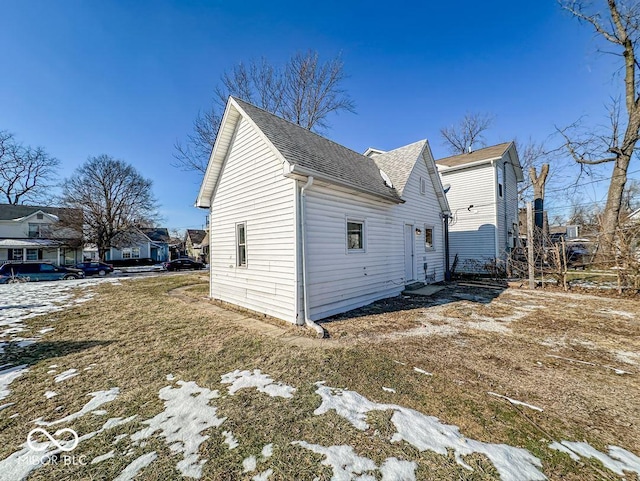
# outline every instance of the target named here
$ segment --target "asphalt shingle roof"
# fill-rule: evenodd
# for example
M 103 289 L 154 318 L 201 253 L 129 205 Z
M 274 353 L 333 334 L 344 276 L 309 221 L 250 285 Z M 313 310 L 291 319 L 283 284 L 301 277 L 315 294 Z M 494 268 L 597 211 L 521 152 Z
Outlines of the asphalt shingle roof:
M 454 167 L 471 163 L 484 160 L 493 159 L 500 157 L 507 151 L 512 142 L 507 142 L 476 150 L 471 152 L 444 158 L 436 160 L 436 164 L 450 167 Z
M 206 236 L 206 232 L 205 230 L 193 229 L 187 229 L 186 234 L 187 232 L 187 237 L 190 238 L 191 242 L 194 244 L 200 244 L 205 237 Z
M 366 192 L 400 202 L 403 202 L 395 188 L 388 187 L 384 182 L 380 174 L 379 169 L 374 160 L 334 142 L 304 128 L 234 97 L 234 99 L 264 134 L 267 138 L 289 163 L 329 176 L 348 185 L 354 186 Z
M 5 204 L 0 204 L 0 220 L 11 220 L 25 217 L 39 211 L 54 215 L 60 218 L 65 216 L 65 214 L 70 215 L 74 214 L 74 209 L 62 208 L 56 207 L 36 206 Z
M 399 195 L 403 195 L 403 191 L 417 160 L 427 144 L 427 140 L 422 140 L 394 150 L 378 154 L 375 154 L 371 157 L 381 170 L 382 170 L 388 175 Z
M 170 236 L 168 232 L 167 228 L 142 228 L 140 229 L 151 241 L 158 242 L 163 242 L 170 243 Z

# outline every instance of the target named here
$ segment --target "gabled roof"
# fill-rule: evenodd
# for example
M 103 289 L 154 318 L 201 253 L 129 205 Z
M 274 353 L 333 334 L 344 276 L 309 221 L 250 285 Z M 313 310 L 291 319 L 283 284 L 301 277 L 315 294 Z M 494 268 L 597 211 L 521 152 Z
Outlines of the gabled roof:
M 441 212 L 448 212 L 449 208 L 433 158 L 427 140 L 423 140 L 386 152 L 376 149 L 370 148 L 364 153 L 373 159 L 380 169 L 388 175 L 399 195 L 404 195 L 404 190 L 411 174 L 417 162 L 422 161 L 426 166 L 433 186 L 441 208 Z
M 167 228 L 161 228 L 157 227 L 155 228 L 140 228 L 141 232 L 148 237 L 150 241 L 155 242 L 159 242 L 170 243 L 170 236 L 168 232 Z
M 230 96 L 216 142 L 214 146 L 196 204 L 200 207 L 209 207 L 210 200 L 215 190 L 225 157 L 233 139 L 233 133 L 241 116 L 253 124 L 262 134 L 265 141 L 272 146 L 277 155 L 288 164 L 291 173 L 316 177 L 320 180 L 350 188 L 396 203 L 403 202 L 396 190 L 386 185 L 381 176 L 377 165 L 373 160 L 295 124 L 280 118 L 275 115 L 236 98 Z
M 452 156 L 440 159 L 435 162 L 439 165 L 443 165 L 449 167 L 453 167 L 472 163 L 484 160 L 491 160 L 500 158 L 506 153 L 512 142 L 507 142 L 483 148 L 467 153 Z
M 41 206 L 16 205 L 10 204 L 0 204 L 0 220 L 15 220 L 24 218 L 36 213 L 41 212 L 45 214 L 52 215 L 58 218 L 73 215 L 75 209 Z
M 187 229 L 186 233 L 186 237 L 191 240 L 192 244 L 200 244 L 202 241 L 206 236 L 206 232 L 205 230 L 195 229 Z
M 473 164 L 479 164 L 488 163 L 506 157 L 507 161 L 513 165 L 516 175 L 517 182 L 523 182 L 524 176 L 517 152 L 516 147 L 514 142 L 506 142 L 477 150 L 471 152 L 448 157 L 437 160 L 436 163 L 441 169 L 442 173 L 452 170 L 456 170 L 464 168 Z

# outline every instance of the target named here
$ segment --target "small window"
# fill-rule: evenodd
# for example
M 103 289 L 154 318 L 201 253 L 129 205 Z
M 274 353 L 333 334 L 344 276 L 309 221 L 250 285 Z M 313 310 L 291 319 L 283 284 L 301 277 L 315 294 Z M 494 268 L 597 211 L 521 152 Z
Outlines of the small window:
M 236 232 L 237 254 L 237 260 L 236 265 L 239 267 L 247 267 L 247 257 L 246 234 L 246 223 L 240 223 L 236 225 Z
M 131 249 L 129 248 L 125 248 L 123 249 L 122 250 L 122 259 L 130 259 L 132 256 Z
M 422 177 L 420 177 L 420 192 L 423 196 L 424 195 L 426 194 L 427 186 L 426 179 Z
M 131 257 L 134 258 L 140 258 L 140 249 L 139 247 L 135 247 L 131 249 Z
M 26 260 L 31 261 L 38 260 L 38 249 L 27 249 L 26 256 Z
M 23 255 L 23 249 L 12 249 L 11 252 L 12 252 L 12 256 L 9 258 L 12 260 L 20 261 L 24 260 Z
M 428 250 L 433 250 L 434 248 L 433 237 L 433 233 L 434 231 L 433 226 L 426 225 L 425 228 L 425 249 Z
M 498 191 L 498 196 L 502 198 L 503 196 L 503 191 L 504 173 L 502 167 L 498 167 L 497 171 Z
M 364 251 L 364 222 L 348 220 L 347 223 L 347 247 L 349 251 Z
M 29 232 L 28 234 L 29 238 L 37 238 L 41 237 L 40 226 L 40 224 L 36 223 L 29 223 L 28 226 Z

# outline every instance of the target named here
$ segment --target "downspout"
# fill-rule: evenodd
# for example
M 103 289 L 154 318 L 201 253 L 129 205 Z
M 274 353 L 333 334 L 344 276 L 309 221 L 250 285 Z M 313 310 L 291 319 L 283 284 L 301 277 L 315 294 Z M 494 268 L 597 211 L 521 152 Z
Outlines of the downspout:
M 448 228 L 449 223 L 450 215 L 446 213 L 442 215 L 443 222 L 444 236 L 445 264 L 445 281 L 451 281 L 450 262 L 449 233 L 449 226 Z
M 304 320 L 306 326 L 312 328 L 317 332 L 318 336 L 323 338 L 326 337 L 326 331 L 319 325 L 310 319 L 308 315 L 309 311 L 308 304 L 307 277 L 306 247 L 305 198 L 305 190 L 313 184 L 314 176 L 309 176 L 304 186 L 302 186 L 300 191 L 301 195 L 300 215 L 301 231 L 301 255 L 303 284 L 303 298 Z

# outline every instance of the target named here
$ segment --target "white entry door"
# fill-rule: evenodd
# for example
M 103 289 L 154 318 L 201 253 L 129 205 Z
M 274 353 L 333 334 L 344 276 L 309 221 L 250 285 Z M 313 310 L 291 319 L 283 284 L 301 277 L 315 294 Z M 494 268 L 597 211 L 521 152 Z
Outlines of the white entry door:
M 412 225 L 406 224 L 404 228 L 405 258 L 405 282 L 407 282 L 415 280 L 414 269 L 414 248 L 413 227 Z

